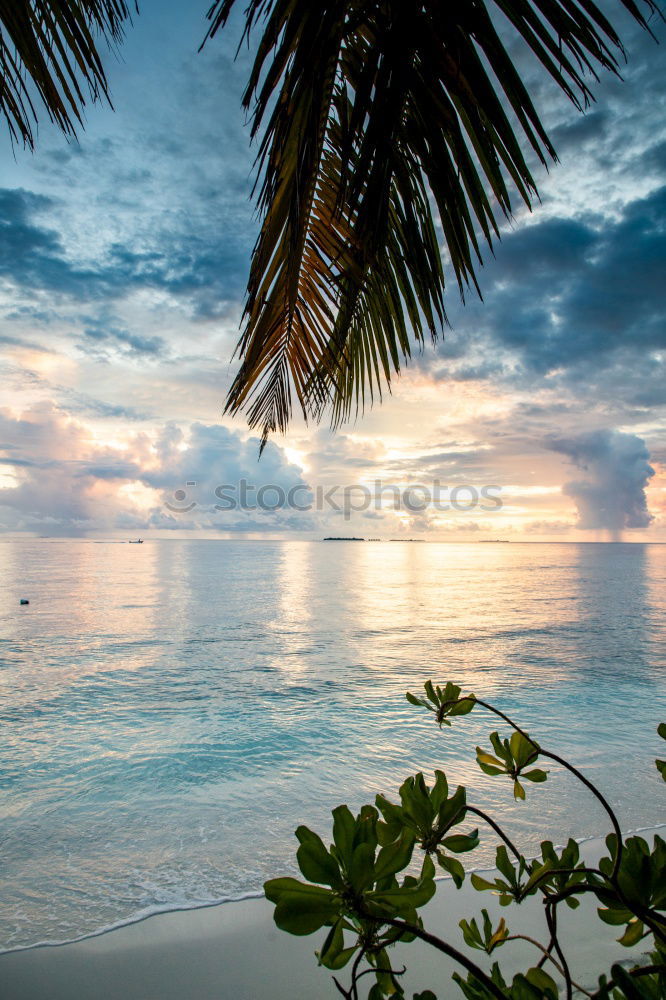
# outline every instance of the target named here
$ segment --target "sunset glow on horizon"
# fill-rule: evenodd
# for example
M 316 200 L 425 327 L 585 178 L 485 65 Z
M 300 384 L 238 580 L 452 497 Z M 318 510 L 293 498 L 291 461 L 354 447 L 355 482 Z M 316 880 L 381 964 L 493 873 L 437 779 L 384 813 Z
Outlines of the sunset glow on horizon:
M 624 22 L 629 60 L 623 82 L 606 76 L 595 89 L 599 101 L 582 117 L 539 78 L 534 90 L 561 160 L 548 174 L 535 168 L 543 202 L 530 214 L 520 210 L 480 272 L 483 301 L 470 294 L 464 306 L 449 276 L 449 328 L 437 345 L 417 351 L 386 397 L 335 434 L 295 417 L 288 435 L 273 437 L 259 462 L 258 441 L 241 420 L 220 416 L 237 361 L 232 362 L 256 222 L 250 200 L 252 157 L 239 103 L 248 55 L 232 62 L 237 39 L 232 31 L 197 55 L 203 24 L 200 11 L 152 1 L 145 3 L 123 50 L 123 62 L 107 59 L 115 110 L 92 106 L 77 144 L 42 124 L 35 154 L 6 146 L 0 192 L 4 245 L 0 291 L 4 390 L 0 414 L 0 532 L 46 536 L 269 537 L 319 538 L 330 534 L 459 540 L 666 542 L 666 308 L 663 279 L 666 244 L 665 141 L 658 89 L 663 75 L 663 49 L 637 26 Z M 387 503 L 345 517 L 334 509 L 218 510 L 215 489 L 244 480 L 260 486 L 372 489 L 376 481 L 403 491 L 420 486 L 497 488 L 502 502 L 496 508 L 395 510 Z M 159 24 L 160 48 L 148 43 Z

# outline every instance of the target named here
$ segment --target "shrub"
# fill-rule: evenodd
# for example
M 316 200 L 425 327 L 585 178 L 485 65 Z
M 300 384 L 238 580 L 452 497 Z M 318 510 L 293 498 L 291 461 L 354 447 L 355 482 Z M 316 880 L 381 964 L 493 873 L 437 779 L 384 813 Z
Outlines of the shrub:
M 440 728 L 479 707 L 495 715 L 510 729 L 508 735 L 490 734 L 490 748 L 477 747 L 476 761 L 485 774 L 511 781 L 515 799 L 525 799 L 528 783 L 547 781 L 548 773 L 540 764 L 551 761 L 573 774 L 604 807 L 613 829 L 606 839 L 607 853 L 595 868 L 584 865 L 573 838 L 560 852 L 548 840 L 541 844 L 541 856 L 531 860 L 522 855 L 497 820 L 467 801 L 467 790 L 461 785 L 451 792 L 445 772 L 438 770 L 430 787 L 421 773 L 408 778 L 399 789 L 399 803 L 377 795 L 375 805 L 365 805 L 355 817 L 345 804 L 333 810 L 333 842 L 328 849 L 318 835 L 304 826 L 297 828 L 297 861 L 305 881 L 281 877 L 265 883 L 266 897 L 275 904 L 274 919 L 279 928 L 300 936 L 329 928 L 317 956 L 319 964 L 335 973 L 351 963 L 350 985 L 346 987 L 334 976 L 335 987 L 348 1000 L 357 1000 L 369 984 L 368 1000 L 399 1000 L 406 995 L 400 980 L 406 970 L 392 967 L 390 946 L 420 939 L 453 959 L 462 968 L 452 976 L 467 1000 L 533 1000 L 572 997 L 575 990 L 596 1000 L 664 1000 L 666 991 L 666 842 L 656 835 L 652 847 L 640 836 L 624 838 L 616 815 L 602 793 L 577 768 L 536 741 L 499 709 L 449 683 L 442 687 L 424 684 L 425 698 L 408 693 L 407 701 L 432 713 Z M 492 955 L 517 938 L 530 942 L 538 953 L 536 964 L 507 982 L 497 960 L 488 973 L 452 943 L 426 930 L 418 911 L 435 895 L 438 866 L 460 887 L 467 875 L 457 855 L 474 851 L 479 845 L 478 829 L 460 829 L 472 819 L 490 827 L 501 841 L 496 850 L 496 877 L 487 879 L 472 872 L 470 882 L 477 891 L 498 893 L 500 905 L 509 907 L 537 894 L 542 899 L 549 937 L 546 943 L 511 932 L 504 917 L 495 925 L 484 908 L 478 918 L 459 921 L 466 946 Z M 617 962 L 599 978 L 594 992 L 574 982 L 558 932 L 559 907 L 577 908 L 582 894 L 594 895 L 600 919 L 621 929 L 619 944 L 630 948 L 641 942 L 650 952 L 642 963 L 629 968 Z M 417 849 L 423 856 L 418 874 L 405 874 Z M 438 1000 L 432 990 L 413 995 L 413 1000 Z M 666 782 L 666 761 L 655 762 Z M 658 734 L 666 740 L 666 724 L 661 724 Z

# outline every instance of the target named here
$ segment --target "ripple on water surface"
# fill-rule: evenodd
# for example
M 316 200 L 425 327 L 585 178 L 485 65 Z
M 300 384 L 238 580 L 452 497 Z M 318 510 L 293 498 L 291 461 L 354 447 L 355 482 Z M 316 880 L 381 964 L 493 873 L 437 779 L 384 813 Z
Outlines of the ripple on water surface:
M 254 893 L 268 876 L 294 871 L 294 827 L 302 821 L 327 834 L 331 808 L 344 800 L 357 807 L 380 791 L 391 794 L 406 775 L 443 765 L 452 781 L 469 783 L 474 800 L 500 811 L 528 852 L 546 835 L 558 841 L 606 832 L 605 818 L 566 776 L 529 790 L 538 809 L 513 802 L 509 788 L 477 772 L 473 749 L 497 725 L 474 714 L 442 734 L 403 697 L 426 679 L 453 679 L 516 715 L 533 734 L 579 764 L 603 786 L 630 828 L 663 822 L 663 795 L 651 760 L 659 751 L 655 728 L 664 713 L 666 547 L 654 545 L 359 545 L 166 541 L 134 547 L 78 541 L 14 540 L 0 542 L 0 667 L 2 744 L 0 774 L 4 886 L 0 914 L 0 947 L 70 939 L 144 913 Z M 494 839 L 487 835 L 476 865 L 490 861 Z M 623 768 L 608 767 L 614 753 L 622 756 Z M 31 606 L 17 606 L 26 593 Z

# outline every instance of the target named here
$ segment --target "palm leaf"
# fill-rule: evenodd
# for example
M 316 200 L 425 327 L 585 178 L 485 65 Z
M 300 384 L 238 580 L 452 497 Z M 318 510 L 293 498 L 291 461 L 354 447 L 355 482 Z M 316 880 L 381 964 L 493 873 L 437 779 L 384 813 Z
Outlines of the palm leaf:
M 439 0 L 319 0 L 248 0 L 244 41 L 258 28 L 262 31 L 243 104 L 252 114 L 252 136 L 261 136 L 257 159 L 260 233 L 253 252 L 239 353 L 242 361 L 226 402 L 227 412 L 246 411 L 250 425 L 261 428 L 263 437 L 286 428 L 296 402 L 306 417 L 320 418 L 329 407 L 335 424 L 380 394 L 415 346 L 439 334 L 444 323 L 444 271 L 436 233 L 436 218 L 442 225 L 445 248 L 461 295 L 476 283 L 475 270 L 482 262 L 481 239 L 490 248 L 499 234 L 499 219 L 512 216 L 512 196 L 531 206 L 537 192 L 526 158 L 529 149 L 545 164 L 556 156 L 529 93 L 495 25 L 501 19 L 521 38 L 568 98 L 580 109 L 593 100 L 588 82 L 601 68 L 617 74 L 623 48 L 615 30 L 592 0 L 465 0 L 444 4 Z M 227 23 L 236 0 L 215 0 L 208 13 L 210 38 Z M 619 1 L 643 27 L 656 8 L 652 0 Z
M 124 24 L 130 17 L 129 6 L 122 0 L 0 0 L 0 111 L 5 117 L 12 140 L 20 140 L 30 148 L 34 148 L 34 127 L 38 119 L 36 103 L 42 103 L 51 119 L 67 134 L 74 135 L 77 123 L 81 122 L 86 88 L 92 99 L 109 98 L 106 78 L 96 43 L 96 36 L 102 36 L 110 45 L 119 42 L 123 36 Z

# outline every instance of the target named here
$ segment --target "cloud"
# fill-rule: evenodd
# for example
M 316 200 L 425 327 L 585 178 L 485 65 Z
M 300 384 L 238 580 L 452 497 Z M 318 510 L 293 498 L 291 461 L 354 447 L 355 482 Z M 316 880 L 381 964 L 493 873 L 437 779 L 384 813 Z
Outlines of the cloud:
M 582 434 L 576 437 L 554 439 L 549 442 L 550 449 L 568 457 L 574 465 L 584 473 L 584 478 L 564 483 L 563 492 L 574 500 L 578 514 L 578 527 L 586 529 L 608 529 L 617 534 L 623 529 L 647 528 L 653 519 L 648 509 L 645 489 L 655 472 L 649 463 L 650 456 L 644 441 L 636 435 L 606 429 Z
M 585 399 L 593 404 L 648 408 L 666 404 L 666 285 L 663 280 L 663 262 L 666 258 L 666 186 L 626 205 L 616 220 L 542 218 L 505 235 L 495 257 L 482 271 L 483 303 L 470 298 L 464 308 L 453 301 L 448 310 L 453 327 L 434 357 L 428 350 L 415 359 L 415 366 L 439 381 L 476 381 L 519 391 L 548 388 L 567 398 Z
M 41 225 L 35 220 L 35 216 L 54 208 L 54 201 L 44 196 L 20 189 L 0 189 L 0 229 L 2 236 L 0 243 L 0 277 L 23 289 L 43 289 L 65 293 L 72 292 L 93 276 L 89 273 L 79 271 L 65 260 L 61 242 L 56 232 Z
M 662 184 L 665 161 L 659 46 L 629 22 L 625 34 L 630 58 L 623 84 L 604 73 L 597 106 L 585 116 L 579 116 L 522 51 L 517 57 L 536 86 L 535 98 L 562 160 L 548 175 L 533 163 L 543 201 L 531 216 L 521 208 L 479 273 L 484 303 L 471 296 L 463 309 L 451 281 L 446 305 L 453 327 L 436 350 L 419 353 L 380 407 L 336 437 L 295 420 L 285 449 L 267 450 L 260 465 L 242 417 L 235 432 L 217 422 L 236 362 L 230 364 L 257 221 L 249 197 L 253 157 L 239 104 L 252 55 L 245 46 L 233 62 L 241 18 L 196 56 L 204 24 L 194 6 L 146 0 L 119 64 L 109 63 L 116 113 L 91 106 L 79 143 L 67 143 L 44 122 L 38 154 L 8 160 L 0 196 L 0 301 L 5 399 L 14 409 L 0 425 L 0 439 L 17 446 L 2 452 L 2 524 L 39 531 L 144 530 L 151 524 L 171 530 L 320 530 L 322 534 L 346 534 L 341 518 L 336 530 L 311 514 L 215 512 L 214 487 L 229 481 L 297 483 L 301 457 L 311 483 L 368 481 L 501 483 L 506 502 L 501 524 L 537 524 L 546 533 L 566 532 L 574 504 L 561 493 L 563 453 L 544 452 L 543 440 L 554 433 L 565 443 L 604 427 L 637 428 L 656 464 L 663 430 L 660 407 L 666 404 L 664 284 L 661 277 L 666 208 Z M 197 503 L 190 512 L 174 513 L 164 506 L 180 488 Z M 590 486 L 600 475 L 589 459 L 587 472 L 570 476 Z M 659 531 L 659 490 L 653 479 L 649 502 Z M 456 530 L 453 518 L 428 530 Z
M 44 300 L 50 307 L 54 300 L 85 305 L 122 301 L 133 293 L 149 291 L 163 293 L 187 303 L 194 318 L 208 319 L 226 315 L 232 302 L 235 308 L 242 295 L 251 245 L 251 233 L 233 222 L 227 225 L 180 214 L 165 218 L 151 234 L 129 232 L 125 243 L 105 240 L 102 232 L 97 239 L 93 261 L 86 264 L 80 259 L 77 241 L 81 234 L 69 227 L 56 229 L 41 222 L 44 216 L 56 223 L 60 207 L 57 200 L 21 189 L 0 189 L 0 278 L 20 296 L 49 295 Z M 29 316 L 28 309 L 48 321 L 47 308 L 35 311 L 34 302 L 15 306 L 13 317 Z M 95 334 L 98 321 L 87 318 L 86 336 Z
M 82 339 L 78 347 L 85 352 L 104 359 L 108 358 L 103 348 L 112 345 L 124 353 L 137 357 L 157 358 L 164 356 L 168 353 L 166 344 L 163 338 L 156 336 L 143 336 L 133 333 L 117 323 L 107 315 L 97 317 L 86 318 Z
M 184 428 L 171 424 L 160 427 L 155 434 L 135 433 L 128 438 L 124 448 L 106 446 L 98 442 L 88 426 L 55 407 L 42 403 L 17 418 L 8 411 L 0 411 L 0 466 L 14 475 L 14 484 L 0 488 L 0 530 L 29 531 L 52 534 L 75 534 L 101 530 L 162 528 L 167 530 L 262 531 L 312 528 L 312 520 L 290 510 L 224 511 L 217 509 L 216 487 L 226 485 L 235 486 L 243 479 L 256 488 L 271 483 L 286 492 L 303 481 L 302 470 L 287 459 L 283 450 L 269 443 L 258 466 L 258 441 L 219 425 L 196 423 Z M 265 499 L 269 506 L 274 503 L 272 494 Z

